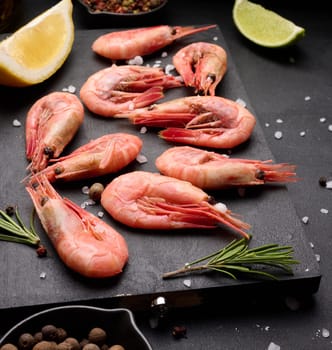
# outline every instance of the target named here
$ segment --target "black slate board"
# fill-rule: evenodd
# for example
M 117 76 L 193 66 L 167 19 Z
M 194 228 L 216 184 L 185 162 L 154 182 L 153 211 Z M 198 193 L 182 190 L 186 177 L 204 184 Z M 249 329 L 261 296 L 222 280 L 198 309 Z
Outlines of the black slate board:
M 217 200 L 224 201 L 232 211 L 241 215 L 243 219 L 252 225 L 252 246 L 270 243 L 294 246 L 295 252 L 294 257 L 301 262 L 294 270 L 294 276 L 280 275 L 279 282 L 245 279 L 235 281 L 216 273 L 199 274 L 167 280 L 161 278 L 163 273 L 179 268 L 186 262 L 207 255 L 238 237 L 226 229 L 212 230 L 191 230 L 167 232 L 137 230 L 128 228 L 114 221 L 106 214 L 103 218 L 124 235 L 128 243 L 130 256 L 129 262 L 122 274 L 113 278 L 101 280 L 86 279 L 68 270 L 58 257 L 40 226 L 37 226 L 43 243 L 48 247 L 48 258 L 37 258 L 33 249 L 24 245 L 5 242 L 0 242 L 0 309 L 19 308 L 36 308 L 48 305 L 80 303 L 130 307 L 134 309 L 147 309 L 155 297 L 163 295 L 170 306 L 184 306 L 202 303 L 205 298 L 246 295 L 259 292 L 292 293 L 315 293 L 319 287 L 320 273 L 316 259 L 302 229 L 302 225 L 289 198 L 286 186 L 266 186 L 246 191 L 245 197 L 239 196 L 237 190 L 221 191 L 211 193 Z M 109 65 L 109 61 L 96 56 L 90 49 L 93 40 L 109 30 L 77 31 L 72 53 L 61 69 L 52 77 L 42 84 L 22 89 L 1 87 L 0 122 L 1 162 L 0 205 L 3 209 L 9 204 L 18 205 L 24 221 L 28 222 L 32 209 L 30 198 L 20 182 L 25 175 L 25 133 L 24 129 L 26 113 L 34 101 L 51 91 L 59 91 L 73 84 L 77 89 L 77 94 L 84 81 L 94 72 Z M 136 134 L 143 139 L 143 154 L 149 159 L 146 164 L 133 163 L 121 172 L 136 170 L 157 171 L 153 162 L 160 153 L 172 145 L 158 138 L 155 130 L 149 129 L 147 134 L 140 134 L 140 129 L 125 120 L 115 120 L 99 118 L 86 111 L 85 121 L 74 140 L 63 153 L 68 153 L 85 143 L 104 134 L 118 131 Z M 165 49 L 145 59 L 145 63 L 153 64 L 157 60 L 162 60 L 162 67 L 171 62 L 172 54 L 185 45 L 197 41 L 217 42 L 225 48 L 228 54 L 228 71 L 217 90 L 217 94 L 234 100 L 240 98 L 247 102 L 247 107 L 255 114 L 251 107 L 220 30 L 216 28 L 178 41 Z M 250 141 L 234 150 L 232 156 L 262 159 L 273 159 L 258 121 Z M 55 186 L 58 192 L 79 204 L 87 198 L 81 191 L 82 186 L 93 184 L 93 180 Z M 181 88 L 166 92 L 165 100 L 192 94 L 191 89 Z M 95 214 L 102 209 L 98 206 L 87 208 Z M 14 118 L 22 122 L 22 127 L 13 127 Z M 98 180 L 108 183 L 116 174 Z M 186 288 L 183 281 L 190 278 L 191 286 Z M 169 54 L 164 58 L 160 58 L 163 51 Z M 40 278 L 42 273 L 47 277 Z

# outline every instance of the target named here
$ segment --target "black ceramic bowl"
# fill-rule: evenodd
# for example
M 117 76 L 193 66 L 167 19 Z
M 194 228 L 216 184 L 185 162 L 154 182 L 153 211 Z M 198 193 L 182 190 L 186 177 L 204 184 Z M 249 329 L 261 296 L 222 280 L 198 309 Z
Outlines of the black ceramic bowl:
M 88 17 L 87 21 L 93 23 L 97 23 L 98 25 L 114 27 L 124 27 L 145 26 L 162 24 L 158 22 L 163 21 L 163 11 L 167 4 L 167 0 L 163 0 L 163 1 L 159 6 L 154 8 L 149 11 L 145 12 L 133 13 L 118 13 L 107 11 L 94 11 L 90 6 L 86 4 L 84 0 L 78 0 L 79 3 L 84 6 L 86 11 L 84 17 Z
M 108 345 L 120 344 L 127 350 L 152 350 L 152 348 L 135 323 L 133 315 L 131 311 L 123 308 L 113 309 L 106 309 L 88 306 L 76 305 L 78 306 L 64 306 L 48 309 L 34 314 L 23 320 L 10 329 L 0 340 L 0 346 L 6 343 L 11 343 L 16 344 L 20 335 L 24 333 L 29 333 L 33 334 L 41 330 L 43 326 L 50 324 L 63 328 L 67 331 L 68 336 L 76 337 L 79 341 L 87 337 L 89 330 L 95 327 L 101 327 L 108 333 Z

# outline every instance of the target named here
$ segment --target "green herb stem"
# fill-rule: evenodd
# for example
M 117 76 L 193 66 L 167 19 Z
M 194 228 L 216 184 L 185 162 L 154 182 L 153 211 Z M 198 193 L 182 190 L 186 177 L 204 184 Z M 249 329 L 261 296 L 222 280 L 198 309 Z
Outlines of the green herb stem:
M 281 246 L 277 244 L 268 244 L 249 249 L 249 241 L 243 237 L 242 239 L 233 241 L 223 248 L 218 251 L 196 260 L 190 263 L 186 263 L 182 268 L 169 272 L 163 274 L 163 279 L 171 278 L 184 273 L 191 273 L 196 271 L 213 270 L 223 273 L 237 280 L 236 273 L 245 273 L 259 275 L 274 279 L 277 279 L 273 274 L 266 271 L 259 270 L 252 265 L 264 265 L 279 268 L 291 274 L 292 270 L 291 266 L 300 263 L 292 257 L 293 252 L 293 248 L 289 246 Z

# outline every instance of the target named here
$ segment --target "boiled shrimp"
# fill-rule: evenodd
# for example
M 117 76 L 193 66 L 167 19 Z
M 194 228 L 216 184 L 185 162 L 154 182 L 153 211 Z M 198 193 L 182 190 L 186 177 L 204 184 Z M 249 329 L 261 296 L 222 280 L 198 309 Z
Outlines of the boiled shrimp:
M 46 167 L 50 158 L 54 158 L 58 157 L 66 146 L 72 139 L 83 122 L 84 116 L 84 108 L 78 97 L 70 93 L 64 92 L 53 92 L 37 100 L 28 111 L 26 121 L 26 157 L 31 162 L 29 167 L 32 172 L 38 172 Z
M 70 154 L 66 156 L 57 159 L 55 163 L 49 166 L 42 171 L 47 177 L 50 182 L 58 180 L 67 181 L 80 180 L 100 176 L 111 173 L 115 173 L 129 164 L 137 157 L 142 147 L 142 140 L 138 137 L 134 135 L 123 133 L 115 133 L 102 136 L 80 147 Z
M 69 200 L 60 196 L 51 185 L 44 175 L 34 175 L 30 179 L 25 186 L 34 204 L 37 213 L 45 230 L 60 258 L 68 268 L 86 277 L 99 278 L 110 277 L 115 275 L 121 273 L 128 259 L 128 251 L 127 244 L 123 236 L 99 218 L 81 208 Z
M 114 64 L 112 66 L 101 70 L 91 75 L 83 85 L 80 91 L 80 96 L 83 102 L 89 110 L 101 116 L 110 117 L 117 113 L 124 111 L 147 106 L 164 97 L 163 90 L 183 86 L 183 82 L 177 77 L 165 74 L 161 68 L 130 65 L 118 66 Z
M 248 239 L 249 235 L 244 230 L 251 228 L 248 224 L 233 216 L 232 213 L 224 204 L 220 203 L 213 205 L 209 203 L 210 197 L 202 190 L 188 182 L 159 174 L 141 171 L 135 171 L 118 176 L 107 185 L 101 196 L 101 203 L 105 210 L 116 220 L 128 226 L 136 228 L 153 229 L 210 228 L 216 228 L 220 223 L 233 229 Z
M 157 168 L 162 174 L 190 182 L 197 187 L 204 189 L 220 189 L 235 186 L 243 186 L 262 185 L 266 183 L 276 183 L 297 182 L 295 170 L 295 165 L 283 163 L 272 164 L 272 160 L 261 161 L 257 160 L 231 158 L 221 154 L 187 146 L 176 146 L 168 149 L 158 157 L 155 162 Z
M 195 88 L 195 93 L 214 96 L 216 87 L 220 82 L 225 74 L 227 69 L 227 55 L 225 50 L 221 46 L 206 42 L 197 42 L 188 45 L 179 50 L 173 57 L 173 63 L 177 71 L 182 77 L 186 86 Z
M 114 117 L 129 118 L 134 124 L 158 127 L 167 127 L 167 129 L 159 132 L 159 136 L 167 141 L 205 147 L 218 148 L 232 148 L 241 144 L 249 139 L 254 129 L 256 123 L 256 119 L 252 113 L 246 108 L 232 100 L 216 96 L 191 96 L 172 100 L 117 115 Z
M 191 26 L 185 27 L 177 26 L 173 27 L 166 25 L 160 25 L 151 27 L 131 29 L 127 30 L 113 32 L 102 35 L 95 40 L 92 45 L 92 50 L 96 53 L 104 57 L 114 60 L 127 60 L 139 56 L 149 55 L 171 44 L 174 40 L 216 27 L 216 25 L 212 25 L 195 28 Z

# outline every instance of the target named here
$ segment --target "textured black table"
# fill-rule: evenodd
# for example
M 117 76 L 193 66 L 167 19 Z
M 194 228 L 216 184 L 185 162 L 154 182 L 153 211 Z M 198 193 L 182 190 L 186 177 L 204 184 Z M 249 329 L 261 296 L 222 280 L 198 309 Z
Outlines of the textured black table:
M 319 289 L 313 296 L 299 295 L 294 297 L 269 295 L 249 298 L 245 295 L 238 296 L 238 300 L 224 300 L 216 296 L 210 300 L 205 300 L 202 306 L 179 309 L 170 309 L 165 319 L 158 328 L 151 328 L 150 313 L 136 312 L 136 318 L 139 326 L 156 349 L 267 349 L 271 341 L 284 349 L 330 349 L 332 337 L 324 337 L 325 330 L 332 331 L 331 293 L 330 236 L 332 219 L 331 190 L 321 187 L 318 182 L 321 176 L 332 177 L 331 139 L 332 134 L 327 127 L 332 124 L 331 109 L 331 25 L 329 13 L 323 0 L 309 6 L 299 1 L 271 1 L 260 2 L 307 29 L 307 36 L 295 46 L 282 50 L 266 50 L 253 45 L 240 36 L 233 24 L 231 16 L 232 1 L 216 3 L 211 1 L 189 3 L 171 0 L 159 18 L 148 20 L 144 25 L 163 24 L 184 25 L 214 23 L 218 24 L 224 36 L 250 101 L 263 128 L 267 142 L 276 160 L 297 164 L 301 183 L 287 187 L 299 218 L 308 216 L 309 222 L 303 225 L 303 229 L 319 260 L 322 277 Z M 19 11 L 8 30 L 13 30 L 56 2 L 41 0 L 30 2 L 21 0 Z M 76 29 L 114 28 L 121 25 L 101 17 L 97 19 L 89 17 L 80 4 L 75 2 L 74 13 Z M 1 316 L 0 333 L 4 333 L 15 322 L 29 314 L 29 309 Z M 184 325 L 187 329 L 187 338 L 176 340 L 170 335 L 174 325 Z M 274 138 L 274 131 L 283 131 L 283 138 L 279 140 Z M 330 213 L 324 214 L 319 211 L 323 208 L 328 209 Z M 133 26 L 143 23 L 129 23 Z

